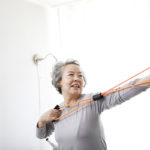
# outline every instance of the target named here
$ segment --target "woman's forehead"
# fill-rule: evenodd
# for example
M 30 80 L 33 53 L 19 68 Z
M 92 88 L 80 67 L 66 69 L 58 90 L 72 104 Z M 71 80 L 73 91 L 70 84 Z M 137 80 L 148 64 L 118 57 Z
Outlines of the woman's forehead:
M 75 64 L 69 64 L 63 67 L 63 72 L 76 72 L 81 73 L 80 66 Z

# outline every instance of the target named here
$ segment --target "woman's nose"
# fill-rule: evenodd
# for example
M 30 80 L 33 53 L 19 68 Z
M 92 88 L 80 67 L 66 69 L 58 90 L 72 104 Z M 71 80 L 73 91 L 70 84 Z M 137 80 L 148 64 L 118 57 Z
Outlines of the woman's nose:
M 79 79 L 79 77 L 78 76 L 74 76 L 74 81 L 78 81 Z

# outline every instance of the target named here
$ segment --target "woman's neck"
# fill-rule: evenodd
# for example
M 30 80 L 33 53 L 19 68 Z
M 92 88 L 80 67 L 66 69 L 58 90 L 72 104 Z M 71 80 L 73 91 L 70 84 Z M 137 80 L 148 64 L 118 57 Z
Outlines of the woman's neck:
M 64 104 L 67 105 L 77 101 L 80 97 L 82 95 L 63 95 L 64 99 Z

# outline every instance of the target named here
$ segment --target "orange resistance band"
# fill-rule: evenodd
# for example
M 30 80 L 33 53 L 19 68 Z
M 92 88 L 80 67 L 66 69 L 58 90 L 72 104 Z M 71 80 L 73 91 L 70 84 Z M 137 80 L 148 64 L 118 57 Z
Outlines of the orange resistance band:
M 149 67 L 145 69 L 131 77 L 124 81 L 115 86 L 102 94 L 103 95 L 107 95 L 105 94 L 117 87 L 128 81 L 137 76 L 150 69 L 150 67 Z
M 114 90 L 113 89 L 128 81 L 133 78 L 144 72 L 149 69 L 150 69 L 150 67 L 149 67 L 144 70 L 140 72 L 126 80 L 117 85 L 110 89 L 105 92 L 101 93 L 101 95 L 104 95 L 102 96 L 109 94 L 117 92 L 125 89 L 130 88 L 134 86 L 137 86 L 145 84 L 150 83 L 150 81 L 148 81 L 144 82 L 131 85 L 127 86 L 123 88 L 121 88 Z M 68 112 L 61 116 L 55 119 L 56 120 L 58 120 L 62 118 L 76 110 L 89 103 L 93 101 L 93 98 L 91 97 L 83 100 L 82 100 L 69 104 L 63 106 L 59 106 L 59 108 L 61 108 L 68 107 L 81 102 L 86 101 L 88 101 L 84 103 Z

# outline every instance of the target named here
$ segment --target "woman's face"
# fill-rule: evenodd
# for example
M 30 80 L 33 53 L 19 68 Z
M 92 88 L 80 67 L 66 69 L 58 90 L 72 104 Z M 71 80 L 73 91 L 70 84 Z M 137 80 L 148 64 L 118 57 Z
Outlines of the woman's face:
M 78 65 L 73 64 L 69 64 L 65 66 L 64 66 L 62 70 L 62 78 L 59 82 L 60 86 L 62 90 L 62 94 L 70 94 L 76 96 L 80 96 L 81 92 L 82 94 L 83 82 L 83 78 L 82 73 Z

